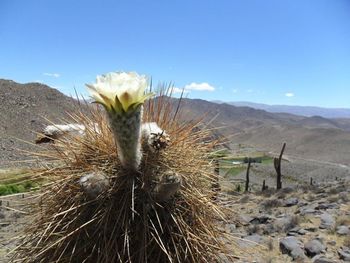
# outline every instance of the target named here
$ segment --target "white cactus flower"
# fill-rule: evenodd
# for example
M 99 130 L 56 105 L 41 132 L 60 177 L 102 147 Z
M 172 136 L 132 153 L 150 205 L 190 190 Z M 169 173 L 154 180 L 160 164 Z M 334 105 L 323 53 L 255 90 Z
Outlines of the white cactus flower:
M 153 93 L 145 94 L 145 90 L 148 85 L 146 76 L 142 75 L 139 75 L 135 72 L 112 72 L 101 76 L 97 76 L 95 84 L 86 84 L 86 85 L 91 96 L 96 102 L 102 104 L 108 111 L 112 111 L 118 113 L 126 112 L 134 109 L 138 106 L 144 103 L 145 100 L 153 96 Z
M 118 156 L 124 169 L 137 170 L 141 162 L 142 157 L 141 144 L 141 129 L 143 102 L 154 94 L 150 93 L 144 94 L 148 84 L 145 76 L 132 72 L 112 72 L 101 76 L 97 76 L 95 84 L 87 84 L 88 90 L 92 98 L 98 103 L 103 105 L 107 111 L 107 113 L 118 151 Z

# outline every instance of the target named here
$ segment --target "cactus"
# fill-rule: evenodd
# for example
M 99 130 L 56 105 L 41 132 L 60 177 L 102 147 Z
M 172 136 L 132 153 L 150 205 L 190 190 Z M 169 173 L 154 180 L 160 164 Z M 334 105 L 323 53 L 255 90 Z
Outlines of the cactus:
M 251 158 L 248 158 L 248 161 L 246 175 L 245 188 L 245 192 L 248 192 L 249 191 L 249 187 L 250 179 L 249 177 L 251 164 Z
M 198 122 L 179 123 L 175 117 L 180 117 L 179 107 L 172 110 L 170 100 L 164 96 L 144 103 L 152 94 L 145 94 L 146 78 L 135 73 L 113 73 L 97 77 L 96 84 L 88 85 L 89 90 L 96 103 L 103 105 L 105 112 L 96 107 L 91 112 L 92 116 L 87 116 L 82 112 L 74 114 L 72 119 L 85 127 L 83 136 L 72 136 L 58 140 L 53 145 L 53 150 L 45 154 L 52 159 L 51 165 L 43 164 L 43 170 L 38 170 L 38 177 L 50 178 L 52 182 L 43 188 L 41 202 L 35 210 L 37 217 L 28 229 L 14 255 L 14 261 L 25 262 L 159 262 L 221 262 L 222 256 L 233 260 L 233 256 L 226 245 L 233 242 L 219 224 L 218 219 L 227 220 L 226 208 L 211 198 L 215 193 L 211 187 L 217 180 L 208 158 L 216 145 L 216 141 L 202 140 L 208 137 L 209 131 L 199 129 Z M 32 154 L 42 157 L 45 153 L 35 152 Z
M 282 179 L 281 166 L 282 158 L 286 145 L 286 143 L 284 143 L 279 156 L 277 159 L 275 156 L 274 161 L 274 166 L 277 174 L 276 181 L 277 184 L 276 189 L 278 190 L 282 188 Z

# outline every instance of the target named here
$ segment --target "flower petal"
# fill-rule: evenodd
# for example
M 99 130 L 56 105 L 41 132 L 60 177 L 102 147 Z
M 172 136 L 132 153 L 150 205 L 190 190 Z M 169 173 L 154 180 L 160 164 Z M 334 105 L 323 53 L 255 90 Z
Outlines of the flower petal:
M 96 84 L 87 84 L 88 90 L 91 96 L 98 102 L 105 105 L 108 110 L 114 110 L 121 113 L 129 110 L 132 105 L 138 105 L 143 104 L 146 99 L 154 94 L 144 94 L 147 86 L 147 78 L 143 75 L 139 75 L 135 72 L 112 72 L 104 75 L 100 75 L 96 77 Z

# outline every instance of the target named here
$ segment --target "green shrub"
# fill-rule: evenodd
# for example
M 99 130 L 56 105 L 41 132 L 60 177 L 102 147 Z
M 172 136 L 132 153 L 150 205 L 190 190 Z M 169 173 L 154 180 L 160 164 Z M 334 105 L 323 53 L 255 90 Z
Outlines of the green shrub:
M 8 184 L 6 185 L 0 185 L 0 196 L 4 195 L 8 195 L 13 194 L 25 192 L 29 190 L 30 189 L 24 187 L 26 186 L 22 185 L 12 184 Z

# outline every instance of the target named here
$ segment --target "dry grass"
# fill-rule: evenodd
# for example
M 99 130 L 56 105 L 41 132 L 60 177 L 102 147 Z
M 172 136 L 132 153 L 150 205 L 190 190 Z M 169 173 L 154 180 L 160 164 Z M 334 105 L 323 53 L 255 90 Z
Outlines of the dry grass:
M 208 157 L 217 143 L 206 130 L 200 129 L 200 122 L 178 123 L 179 109 L 171 104 L 168 98 L 161 96 L 146 105 L 144 121 L 155 121 L 170 134 L 172 144 L 162 152 L 154 153 L 145 150 L 143 159 L 139 172 L 131 173 L 122 169 L 117 157 L 117 153 L 109 127 L 104 114 L 96 107 L 91 110 L 90 118 L 81 112 L 68 117 L 66 121 L 85 124 L 87 128 L 85 137 L 68 136 L 57 141 L 50 150 L 31 153 L 43 159 L 43 169 L 35 174 L 52 182 L 42 189 L 40 205 L 33 208 L 36 215 L 35 221 L 27 230 L 14 254 L 13 262 L 162 262 L 219 262 L 222 254 L 230 258 L 230 254 L 226 249 L 223 231 L 217 223 L 225 218 L 222 207 L 212 199 L 214 194 L 210 187 L 215 180 Z M 163 171 L 169 169 L 181 175 L 184 182 L 179 193 L 168 202 L 159 203 L 152 199 L 152 186 L 155 180 Z M 109 176 L 110 188 L 93 200 L 89 200 L 77 183 L 83 174 L 96 170 L 103 171 Z M 96 130 L 93 123 L 98 123 L 100 131 Z
M 348 235 L 344 238 L 343 242 L 343 246 L 350 248 L 350 235 Z
M 350 217 L 348 216 L 344 216 L 346 215 L 337 217 L 335 227 L 342 226 L 340 225 L 350 226 Z
M 266 210 L 271 210 L 273 208 L 281 207 L 283 204 L 281 200 L 276 198 L 277 197 L 275 197 L 268 199 L 264 200 L 260 203 L 261 207 L 262 207 Z

